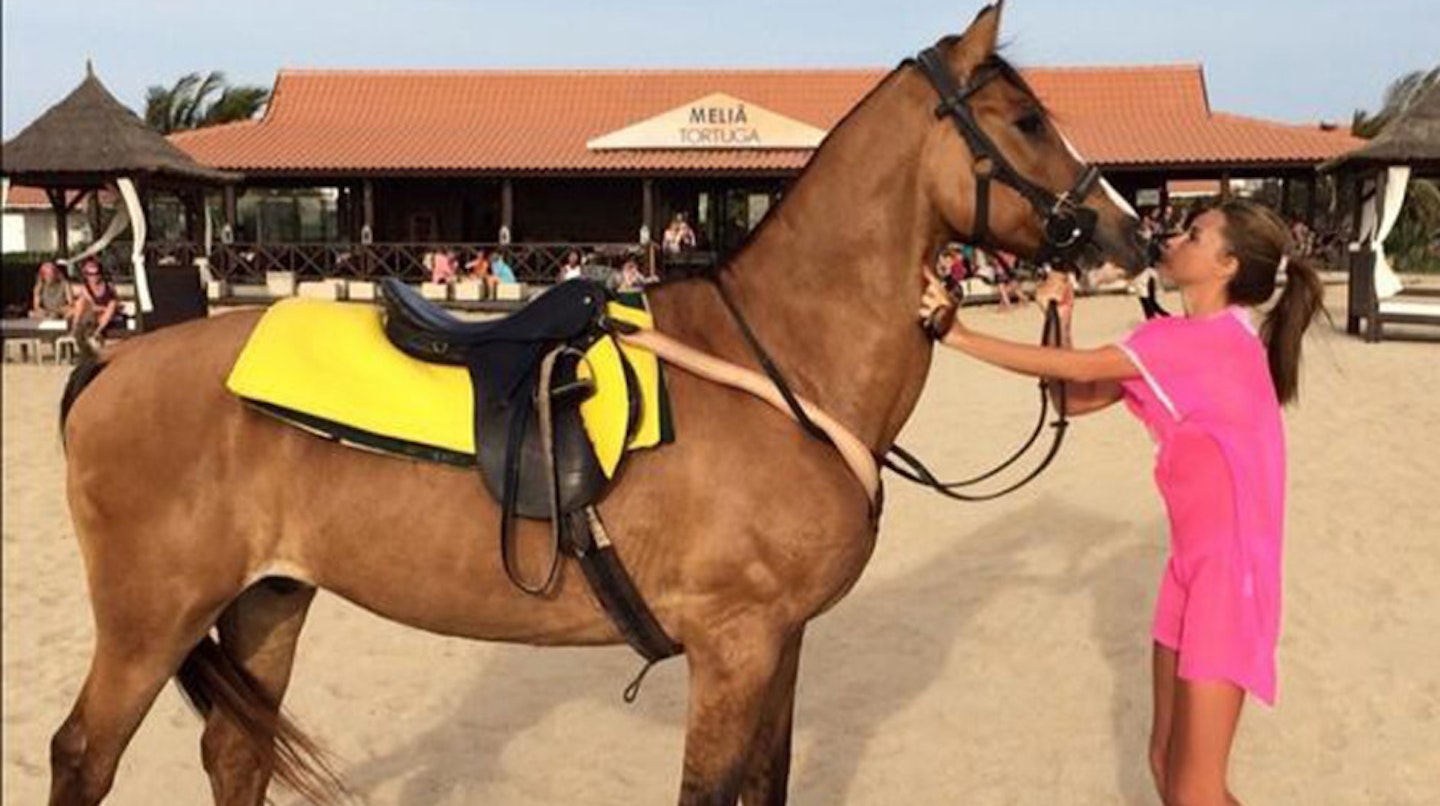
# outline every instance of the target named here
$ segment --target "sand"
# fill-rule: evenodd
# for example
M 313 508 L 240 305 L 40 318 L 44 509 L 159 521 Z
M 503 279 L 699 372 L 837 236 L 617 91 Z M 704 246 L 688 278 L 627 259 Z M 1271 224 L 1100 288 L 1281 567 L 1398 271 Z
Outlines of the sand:
M 1152 449 L 1140 426 L 1118 408 L 1076 422 L 1063 454 L 1037 485 L 993 504 L 944 502 L 892 479 L 879 547 L 862 580 L 842 603 L 810 626 L 801 670 L 792 795 L 795 803 L 1153 804 L 1144 760 L 1149 716 L 1149 619 L 1166 542 L 1163 510 L 1150 481 Z M 1419 339 L 1371 345 L 1326 329 L 1308 342 L 1301 405 L 1288 412 L 1291 472 L 1285 618 L 1278 708 L 1247 705 L 1233 765 L 1234 788 L 1248 804 L 1423 804 L 1440 802 L 1440 370 L 1440 333 L 1414 330 Z M 332 751 L 359 804 L 604 804 L 673 802 L 678 787 L 685 703 L 683 660 L 652 671 L 638 704 L 626 706 L 619 694 L 640 663 L 627 649 L 541 650 L 447 639 L 399 627 L 323 593 L 310 616 L 287 706 Z M 48 740 L 69 709 L 85 671 L 93 635 L 81 561 L 65 505 L 55 410 L 66 372 L 62 368 L 6 365 L 3 371 L 4 803 L 42 803 L 48 790 Z M 1026 431 L 1034 414 L 1034 385 L 948 353 L 940 357 L 903 443 L 955 475 L 991 465 Z M 109 804 L 209 803 L 198 751 L 200 727 L 172 685 L 163 692 L 123 759 Z M 1116 339 L 1139 319 L 1133 299 L 1084 299 L 1077 314 L 1077 340 L 1084 345 Z M 1039 313 L 967 309 L 964 316 L 978 329 L 1030 340 L 1038 334 Z M 296 803 L 296 797 L 277 789 L 275 802 Z

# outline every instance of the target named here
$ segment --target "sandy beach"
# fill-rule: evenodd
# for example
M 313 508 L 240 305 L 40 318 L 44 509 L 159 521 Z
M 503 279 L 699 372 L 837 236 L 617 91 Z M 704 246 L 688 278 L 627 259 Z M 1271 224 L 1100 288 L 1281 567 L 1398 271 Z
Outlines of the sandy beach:
M 1149 719 L 1149 622 L 1166 543 L 1164 512 L 1150 479 L 1152 448 L 1142 428 L 1120 407 L 1075 422 L 1064 451 L 1038 484 L 994 503 L 971 505 L 943 501 L 890 477 L 880 543 L 864 576 L 848 597 L 809 628 L 800 676 L 791 802 L 802 804 L 1150 804 L 1155 802 L 1144 761 Z M 1288 412 L 1291 479 L 1279 706 L 1247 705 L 1232 769 L 1235 791 L 1249 804 L 1440 804 L 1440 438 L 1440 333 L 1415 329 L 1415 338 L 1370 345 L 1343 334 L 1343 296 L 1331 289 L 1337 331 L 1323 325 L 1307 344 L 1300 403 Z M 679 780 L 687 677 L 682 659 L 656 668 L 634 706 L 619 696 L 641 663 L 628 649 L 542 650 L 447 639 L 403 628 L 322 593 L 309 618 L 287 707 L 332 752 L 358 803 L 401 806 L 436 804 L 645 804 L 674 802 Z M 42 804 L 48 790 L 48 744 L 84 677 L 93 634 L 82 565 L 66 507 L 56 413 L 66 368 L 5 364 L 3 371 L 3 797 L 6 804 Z M 1035 384 L 949 353 L 938 357 L 924 397 L 901 442 L 951 476 L 990 467 L 1024 436 L 1034 417 Z M 125 756 L 109 803 L 127 806 L 210 803 L 198 752 L 200 725 L 172 685 L 163 692 Z M 1077 312 L 1076 342 L 1094 345 L 1119 338 L 1140 319 L 1133 298 L 1082 299 Z M 1030 341 L 1039 336 L 1038 310 L 1004 314 L 988 307 L 963 313 L 976 329 Z M 297 804 L 297 797 L 276 788 L 275 803 Z

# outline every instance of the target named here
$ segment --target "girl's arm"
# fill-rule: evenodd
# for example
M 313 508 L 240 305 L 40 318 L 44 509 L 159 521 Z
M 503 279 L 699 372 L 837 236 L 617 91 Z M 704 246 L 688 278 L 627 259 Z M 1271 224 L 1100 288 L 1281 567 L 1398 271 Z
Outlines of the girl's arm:
M 1114 382 L 1138 376 L 1139 372 L 1126 354 L 1117 347 L 1109 346 L 1096 349 L 1080 349 L 1022 344 L 971 331 L 957 321 L 944 336 L 943 343 L 981 360 L 1015 372 L 1041 378 L 1053 378 L 1085 384 L 1101 382 Z
M 1118 380 L 1099 380 L 1090 382 L 1062 381 L 1065 392 L 1064 413 L 1070 416 L 1079 416 L 1101 410 L 1119 401 L 1123 393 Z M 1073 309 L 1073 297 L 1067 294 L 1060 300 L 1061 348 L 1073 349 L 1071 334 L 1071 313 Z M 1049 389 L 1052 402 L 1058 409 L 1061 404 L 1058 384 L 1050 384 Z M 1037 303 L 1044 307 L 1041 297 L 1050 289 L 1037 289 Z M 1069 291 L 1069 282 L 1066 278 L 1064 290 Z
M 1076 350 L 1071 346 L 1070 321 L 1072 301 L 1068 279 L 1058 275 L 1048 280 L 1045 286 L 1037 290 L 1036 301 L 1043 306 L 1053 299 L 1058 304 L 1061 324 L 1061 347 L 1047 347 L 1016 343 L 971 331 L 955 319 L 955 304 L 933 273 L 926 266 L 924 272 L 928 281 L 922 300 L 920 314 L 922 321 L 946 330 L 941 342 L 979 359 L 1012 371 L 1037 377 L 1059 379 L 1066 384 L 1066 413 L 1077 415 L 1093 412 L 1111 405 L 1121 398 L 1120 380 L 1138 376 L 1138 371 L 1125 353 L 1113 346 L 1087 350 Z

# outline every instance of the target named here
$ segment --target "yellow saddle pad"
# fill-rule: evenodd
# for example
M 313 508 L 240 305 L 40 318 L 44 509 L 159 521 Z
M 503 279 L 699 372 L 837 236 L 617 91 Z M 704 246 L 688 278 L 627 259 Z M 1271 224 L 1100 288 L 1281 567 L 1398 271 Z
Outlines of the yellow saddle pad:
M 474 397 L 469 372 L 465 367 L 427 363 L 408 356 L 390 343 L 383 330 L 382 311 L 374 306 L 294 298 L 275 303 L 260 320 L 231 371 L 226 387 L 235 394 L 303 427 L 370 448 L 473 464 L 475 441 Z M 595 381 L 595 393 L 580 406 L 584 425 L 605 474 L 612 476 L 625 451 L 655 446 L 669 439 L 660 368 L 656 355 L 606 338 L 589 349 L 578 373 Z M 638 425 L 626 443 L 631 400 L 621 359 L 622 351 L 639 382 L 641 400 Z M 612 302 L 608 312 L 612 318 L 648 327 L 653 323 L 647 311 Z

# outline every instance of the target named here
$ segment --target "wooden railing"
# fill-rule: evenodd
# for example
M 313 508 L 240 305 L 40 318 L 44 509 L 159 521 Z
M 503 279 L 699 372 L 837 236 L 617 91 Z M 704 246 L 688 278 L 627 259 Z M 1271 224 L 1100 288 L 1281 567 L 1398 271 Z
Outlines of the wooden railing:
M 578 251 L 588 262 L 619 267 L 626 257 L 635 256 L 647 267 L 657 256 L 653 245 L 646 247 L 631 243 L 481 243 L 266 244 L 252 243 L 215 244 L 208 256 L 199 244 L 188 242 L 153 242 L 146 245 L 147 265 L 193 265 L 198 258 L 207 257 L 213 276 L 234 283 L 264 283 L 267 271 L 292 271 L 299 280 L 339 277 L 361 279 L 397 277 L 411 283 L 430 279 L 427 256 L 448 250 L 462 270 L 482 252 L 501 254 L 519 281 L 534 284 L 552 283 L 557 279 L 568 252 Z M 109 257 L 116 274 L 128 275 L 128 247 Z

